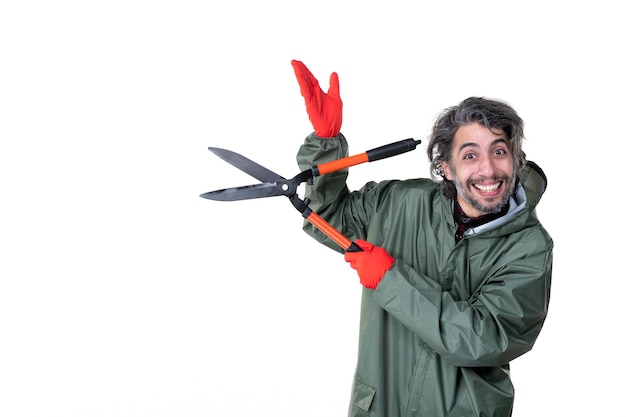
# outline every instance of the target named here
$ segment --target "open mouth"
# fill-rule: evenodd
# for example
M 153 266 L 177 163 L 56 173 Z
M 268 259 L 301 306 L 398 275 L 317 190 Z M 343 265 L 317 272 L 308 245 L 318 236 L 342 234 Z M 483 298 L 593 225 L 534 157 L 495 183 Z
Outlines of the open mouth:
M 498 182 L 486 184 L 473 183 L 472 186 L 480 192 L 480 193 L 485 194 L 493 194 L 498 192 L 501 187 L 503 183 L 502 181 L 498 181 Z

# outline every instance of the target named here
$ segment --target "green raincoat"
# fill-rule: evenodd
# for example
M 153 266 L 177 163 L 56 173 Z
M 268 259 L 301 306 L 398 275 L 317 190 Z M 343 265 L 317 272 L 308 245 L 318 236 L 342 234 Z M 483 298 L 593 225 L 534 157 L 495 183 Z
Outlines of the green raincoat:
M 312 209 L 352 240 L 359 238 L 386 249 L 396 260 L 374 291 L 364 288 L 362 294 L 358 358 L 348 416 L 408 417 L 511 416 L 515 392 L 509 374 L 509 362 L 530 350 L 537 338 L 546 317 L 550 291 L 553 241 L 536 217 L 535 209 L 547 185 L 544 173 L 530 161 L 524 171 L 507 215 L 466 233 L 465 237 L 455 246 L 455 225 L 452 213 L 452 202 L 440 193 L 438 184 L 428 179 L 397 180 L 367 183 L 360 191 L 350 192 L 346 185 L 347 169 L 319 177 L 305 190 Z M 329 139 L 321 139 L 311 134 L 300 149 L 297 159 L 301 169 L 348 156 L 348 145 L 343 135 Z M 343 250 L 306 221 L 304 229 L 319 241 L 338 251 Z

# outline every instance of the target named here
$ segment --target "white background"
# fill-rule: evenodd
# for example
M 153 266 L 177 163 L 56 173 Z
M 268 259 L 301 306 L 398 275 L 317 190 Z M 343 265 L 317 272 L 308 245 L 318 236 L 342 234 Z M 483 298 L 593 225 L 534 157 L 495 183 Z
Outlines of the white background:
M 471 95 L 501 98 L 512 104 L 526 121 L 526 155 L 544 168 L 550 183 L 537 213 L 555 240 L 553 293 L 549 317 L 533 351 L 512 363 L 512 376 L 517 389 L 515 416 L 626 416 L 622 404 L 624 291 L 622 197 L 624 154 L 624 28 L 617 1 L 508 2 L 310 1 L 4 1 L 0 7 L 0 415 L 8 417 L 185 416 L 345 416 L 356 353 L 360 283 L 341 255 L 319 245 L 301 231 L 302 218 L 284 198 L 225 203 L 204 200 L 198 194 L 215 189 L 256 182 L 207 151 L 208 145 L 233 149 L 289 178 L 298 172 L 294 154 L 311 128 L 290 61 L 303 60 L 326 89 L 331 71 L 339 73 L 344 107 L 343 130 L 354 154 L 407 137 L 425 140 L 437 112 Z M 352 168 L 349 181 L 353 189 L 372 179 L 428 176 L 425 144 L 412 153 Z

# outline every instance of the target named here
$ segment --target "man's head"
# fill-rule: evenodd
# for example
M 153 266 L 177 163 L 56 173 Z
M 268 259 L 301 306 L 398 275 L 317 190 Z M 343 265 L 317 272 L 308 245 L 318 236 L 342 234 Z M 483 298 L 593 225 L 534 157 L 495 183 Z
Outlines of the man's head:
M 498 212 L 505 206 L 514 190 L 518 172 L 526 163 L 525 155 L 522 149 L 523 133 L 523 121 L 512 107 L 505 102 L 484 98 L 470 97 L 459 104 L 443 111 L 437 118 L 433 127 L 428 148 L 428 154 L 431 165 L 431 174 L 434 180 L 441 180 L 441 191 L 448 199 L 458 195 L 459 204 L 468 216 L 475 217 L 484 214 Z

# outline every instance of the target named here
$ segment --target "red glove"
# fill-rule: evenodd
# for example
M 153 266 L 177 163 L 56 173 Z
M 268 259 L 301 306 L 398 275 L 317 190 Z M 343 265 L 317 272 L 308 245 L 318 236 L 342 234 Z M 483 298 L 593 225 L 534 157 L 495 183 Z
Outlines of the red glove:
M 357 271 L 362 285 L 370 289 L 375 289 L 385 273 L 389 270 L 395 261 L 387 252 L 384 248 L 375 246 L 364 240 L 355 240 L 356 244 L 364 250 L 357 252 L 346 252 L 344 256 L 345 260 L 350 263 L 350 266 Z
M 337 73 L 333 72 L 330 77 L 330 86 L 327 94 L 322 91 L 317 80 L 305 65 L 301 62 L 296 60 L 291 61 L 296 77 L 300 87 L 301 93 L 305 100 L 306 109 L 316 135 L 322 138 L 328 138 L 338 136 L 342 123 L 342 101 L 340 97 L 339 81 Z

